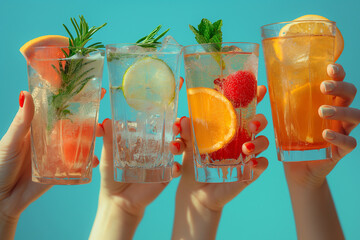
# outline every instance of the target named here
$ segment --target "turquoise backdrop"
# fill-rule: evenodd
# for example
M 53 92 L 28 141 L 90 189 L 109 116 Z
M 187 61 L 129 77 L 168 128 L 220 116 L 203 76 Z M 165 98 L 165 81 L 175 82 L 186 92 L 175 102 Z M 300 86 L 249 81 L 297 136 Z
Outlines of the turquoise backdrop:
M 169 33 L 183 45 L 196 44 L 193 34 L 189 29 L 188 24 L 197 25 L 204 16 L 213 21 L 223 19 L 223 41 L 244 41 L 261 43 L 260 28 L 263 24 L 291 20 L 306 14 L 316 14 L 324 16 L 336 22 L 345 39 L 345 49 L 338 62 L 343 65 L 347 73 L 346 81 L 352 82 L 360 89 L 359 67 L 356 58 L 360 51 L 360 13 L 360 2 L 353 0 L 311 0 L 293 1 L 285 0 L 231 1 L 227 0 L 215 1 L 211 0 L 205 1 L 186 0 L 180 1 L 120 1 L 73 1 L 46 1 L 34 0 L 30 1 L 0 0 L 0 44 L 3 48 L 0 60 L 0 115 L 0 137 L 4 134 L 18 109 L 18 97 L 20 90 L 28 90 L 26 67 L 25 61 L 19 51 L 20 47 L 29 40 L 44 35 L 53 34 L 66 35 L 62 23 L 70 25 L 69 18 L 83 14 L 91 25 L 99 25 L 107 21 L 108 25 L 96 35 L 96 39 L 105 43 L 134 42 L 159 24 L 171 29 Z M 269 167 L 259 179 L 240 194 L 224 208 L 216 239 L 297 239 L 289 195 L 283 171 L 282 163 L 277 161 L 268 94 L 258 108 L 256 112 L 265 114 L 270 124 L 262 134 L 266 135 L 271 143 L 268 150 L 261 154 L 269 159 Z M 15 239 L 86 239 L 89 235 L 96 212 L 100 182 L 99 168 L 94 170 L 93 179 L 90 184 L 78 186 L 55 186 L 27 208 L 21 216 Z M 343 159 L 330 174 L 328 179 L 340 219 L 347 239 L 360 239 L 359 225 L 360 221 L 360 180 L 358 176 L 360 167 L 360 146 Z M 145 215 L 136 232 L 135 239 L 170 239 L 174 212 L 174 202 L 178 179 L 172 181 L 162 193 L 146 210 Z M 109 94 L 101 103 L 100 121 L 111 116 Z M 178 117 L 188 115 L 186 92 L 181 90 Z M 259 61 L 259 84 L 267 85 L 262 50 Z M 97 139 L 95 154 L 100 158 L 102 139 Z M 104 72 L 103 87 L 108 89 L 108 75 L 106 66 Z M 360 108 L 360 93 L 351 106 Z M 360 127 L 351 133 L 360 141 Z M 179 156 L 176 161 L 182 161 Z

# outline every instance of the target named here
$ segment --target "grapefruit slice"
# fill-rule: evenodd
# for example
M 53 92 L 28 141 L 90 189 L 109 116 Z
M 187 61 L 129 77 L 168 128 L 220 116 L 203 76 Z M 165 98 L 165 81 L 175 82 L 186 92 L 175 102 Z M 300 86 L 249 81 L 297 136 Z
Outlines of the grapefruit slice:
M 65 58 L 65 54 L 62 52 L 61 47 L 69 46 L 69 40 L 67 37 L 56 35 L 45 35 L 31 40 L 23 45 L 20 49 L 20 51 L 27 61 L 30 66 L 41 76 L 41 78 L 49 82 L 53 86 L 57 88 L 61 87 L 61 78 L 56 71 L 52 66 L 53 65 L 58 68 L 59 66 L 59 61 L 55 59 Z M 36 49 L 36 47 L 54 47 L 52 48 Z
M 53 132 L 58 140 L 53 143 L 60 143 L 61 154 L 62 156 L 62 160 L 65 166 L 70 169 L 78 169 L 83 168 L 85 163 L 89 160 L 89 156 L 92 154 L 94 134 L 95 133 L 94 120 L 90 119 L 82 121 L 72 121 L 68 119 L 64 119 L 57 121 Z
M 237 122 L 236 114 L 231 102 L 223 95 L 219 92 L 213 89 L 201 87 L 191 88 L 187 90 L 190 113 L 190 115 L 194 129 L 195 135 L 193 139 L 196 141 L 200 154 L 215 152 L 223 147 L 232 140 L 236 132 Z

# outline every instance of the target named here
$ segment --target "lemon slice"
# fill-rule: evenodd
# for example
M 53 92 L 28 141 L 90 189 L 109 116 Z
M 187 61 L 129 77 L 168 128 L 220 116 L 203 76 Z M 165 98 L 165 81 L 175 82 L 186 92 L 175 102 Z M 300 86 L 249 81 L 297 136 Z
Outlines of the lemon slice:
M 306 22 L 307 20 L 311 20 L 330 21 L 330 20 L 324 17 L 317 15 L 306 15 L 293 20 L 295 22 L 287 24 L 280 30 L 279 35 L 281 37 L 302 36 L 300 35 L 307 34 L 316 35 L 331 36 L 333 31 L 331 23 L 322 22 L 314 23 Z M 340 30 L 336 27 L 335 41 L 334 58 L 335 62 L 340 56 L 343 50 L 344 46 L 344 41 Z M 284 59 L 282 51 L 280 47 L 276 47 L 276 53 L 280 60 Z M 305 22 L 296 22 L 297 21 L 303 21 Z
M 144 57 L 136 62 L 127 69 L 123 77 L 123 83 L 122 87 L 124 96 L 129 106 L 139 111 L 146 112 L 156 112 L 163 111 L 173 100 L 175 96 L 175 88 L 176 86 L 174 74 L 168 65 L 163 61 L 157 58 L 149 57 Z

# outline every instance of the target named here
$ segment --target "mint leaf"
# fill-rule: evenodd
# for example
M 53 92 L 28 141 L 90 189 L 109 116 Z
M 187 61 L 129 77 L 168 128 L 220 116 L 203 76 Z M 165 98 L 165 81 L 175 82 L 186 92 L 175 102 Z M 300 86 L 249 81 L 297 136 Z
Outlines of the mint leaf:
M 191 25 L 189 25 L 191 31 L 194 33 L 196 41 L 200 44 L 214 43 L 212 45 L 204 46 L 205 50 L 209 52 L 221 52 L 222 33 L 221 29 L 222 25 L 222 20 L 219 20 L 213 23 L 212 23 L 207 19 L 203 18 L 198 26 L 198 29 L 197 29 Z M 221 60 L 221 56 L 218 54 L 214 54 L 213 56 L 214 58 L 219 64 L 223 69 L 225 66 L 224 62 Z

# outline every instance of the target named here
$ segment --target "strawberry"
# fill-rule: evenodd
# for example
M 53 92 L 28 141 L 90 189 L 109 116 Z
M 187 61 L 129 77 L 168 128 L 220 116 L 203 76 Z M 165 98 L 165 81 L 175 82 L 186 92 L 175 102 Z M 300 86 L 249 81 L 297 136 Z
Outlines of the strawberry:
M 246 156 L 242 151 L 242 145 L 246 142 L 250 141 L 251 139 L 246 129 L 242 128 L 244 129 L 238 129 L 238 130 L 232 141 L 225 146 L 225 147 L 214 152 L 209 154 L 212 160 L 233 159 L 238 159 L 241 153 L 243 158 L 247 157 Z
M 247 107 L 251 101 L 255 98 L 256 94 L 257 83 L 255 75 L 251 71 L 242 70 L 231 74 L 222 82 L 221 86 L 223 93 L 232 103 L 235 108 L 242 107 Z

